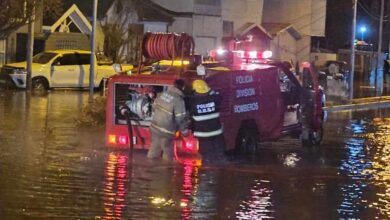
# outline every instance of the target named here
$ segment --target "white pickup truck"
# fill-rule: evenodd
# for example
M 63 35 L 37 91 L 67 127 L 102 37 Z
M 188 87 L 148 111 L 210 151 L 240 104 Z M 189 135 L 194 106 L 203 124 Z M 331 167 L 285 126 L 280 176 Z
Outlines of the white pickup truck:
M 45 51 L 38 54 L 33 57 L 32 70 L 32 89 L 38 89 L 63 88 L 89 88 L 90 62 L 91 51 L 73 50 L 55 50 L 53 51 Z M 26 88 L 26 62 L 5 64 L 1 69 L 0 74 L 0 83 L 10 83 L 14 85 L 18 88 Z M 94 87 L 98 88 L 103 86 L 104 79 L 108 78 L 117 73 L 117 72 L 112 64 L 105 62 L 100 62 L 101 61 L 95 57 L 96 65 L 94 76 Z M 123 71 L 128 71 L 134 68 L 132 65 L 121 66 Z

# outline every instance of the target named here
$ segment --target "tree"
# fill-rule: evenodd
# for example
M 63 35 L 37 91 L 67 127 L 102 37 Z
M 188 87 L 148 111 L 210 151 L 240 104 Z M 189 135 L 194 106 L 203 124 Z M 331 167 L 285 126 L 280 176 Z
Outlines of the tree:
M 12 32 L 22 26 L 26 24 L 33 12 L 33 6 L 42 7 L 43 11 L 41 12 L 47 13 L 53 16 L 58 16 L 63 11 L 62 4 L 62 0 L 0 0 L 0 38 L 6 37 Z
M 101 25 L 104 36 L 104 51 L 107 56 L 111 58 L 114 62 L 119 63 L 126 62 L 135 63 L 138 59 L 138 54 L 141 37 L 140 36 L 140 32 L 136 30 L 135 25 L 130 24 L 131 17 L 133 13 L 132 11 L 132 7 L 124 7 L 119 0 L 114 4 L 114 9 L 117 13 L 109 18 L 107 17 L 101 21 Z

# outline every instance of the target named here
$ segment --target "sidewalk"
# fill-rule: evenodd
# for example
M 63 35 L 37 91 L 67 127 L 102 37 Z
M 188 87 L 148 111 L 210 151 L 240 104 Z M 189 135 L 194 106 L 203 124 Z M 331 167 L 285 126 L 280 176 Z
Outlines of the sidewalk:
M 325 111 L 332 112 L 339 111 L 352 110 L 365 109 L 386 108 L 390 107 L 390 96 L 381 96 L 379 97 L 374 97 L 364 98 L 354 99 L 340 103 L 341 102 L 335 102 L 338 104 L 336 104 L 332 102 L 327 102 L 325 107 L 324 108 Z

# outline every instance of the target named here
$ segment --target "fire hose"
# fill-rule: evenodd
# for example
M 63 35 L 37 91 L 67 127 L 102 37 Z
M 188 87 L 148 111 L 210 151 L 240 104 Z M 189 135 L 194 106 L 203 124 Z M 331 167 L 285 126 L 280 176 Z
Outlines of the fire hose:
M 134 145 L 133 140 L 133 131 L 132 122 L 130 114 L 130 110 L 125 106 L 124 105 L 119 107 L 121 108 L 119 109 L 122 115 L 124 115 L 126 117 L 126 121 L 128 126 L 126 127 L 128 128 L 129 144 L 130 156 L 134 155 L 133 154 Z
M 141 51 L 141 56 L 149 60 L 167 60 L 184 59 L 188 58 L 192 55 L 194 51 L 195 45 L 193 38 L 187 34 L 163 33 L 147 33 L 144 37 L 142 41 Z M 144 60 L 140 59 L 140 68 L 143 64 L 143 61 Z

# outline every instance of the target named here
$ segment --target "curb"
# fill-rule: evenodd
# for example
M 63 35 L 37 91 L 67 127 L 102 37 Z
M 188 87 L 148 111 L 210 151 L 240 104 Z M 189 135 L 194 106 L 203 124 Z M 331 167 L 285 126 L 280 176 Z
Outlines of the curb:
M 330 112 L 342 111 L 349 110 L 369 109 L 387 108 L 390 107 L 390 100 L 386 99 L 382 101 L 379 99 L 378 101 L 374 102 L 366 102 L 351 104 L 339 105 L 331 106 L 327 106 L 323 108 L 325 111 Z

